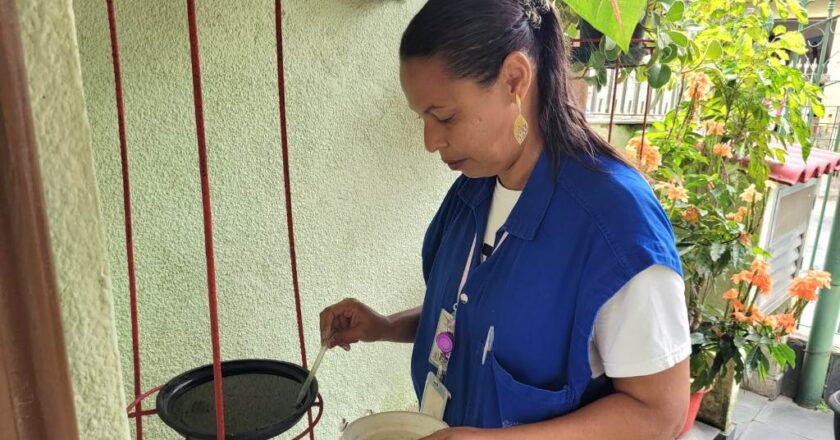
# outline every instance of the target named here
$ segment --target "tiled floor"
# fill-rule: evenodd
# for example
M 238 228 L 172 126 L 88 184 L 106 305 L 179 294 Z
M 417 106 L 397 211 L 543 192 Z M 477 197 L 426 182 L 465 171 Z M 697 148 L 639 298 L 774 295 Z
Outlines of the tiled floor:
M 736 425 L 735 434 L 735 440 L 833 440 L 833 413 L 829 413 L 801 408 L 784 395 L 770 402 L 766 397 L 742 390 L 735 408 L 734 419 Z M 719 434 L 718 430 L 698 422 L 692 431 L 687 434 L 682 440 L 712 440 Z

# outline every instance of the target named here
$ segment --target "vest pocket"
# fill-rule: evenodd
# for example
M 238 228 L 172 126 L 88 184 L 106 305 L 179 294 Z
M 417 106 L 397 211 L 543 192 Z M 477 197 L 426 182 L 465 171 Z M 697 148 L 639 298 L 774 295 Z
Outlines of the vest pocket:
M 500 418 L 500 426 L 506 427 L 542 421 L 564 415 L 572 410 L 572 393 L 567 385 L 556 391 L 538 388 L 518 381 L 506 370 L 500 365 L 492 352 L 488 354 L 494 378 Z

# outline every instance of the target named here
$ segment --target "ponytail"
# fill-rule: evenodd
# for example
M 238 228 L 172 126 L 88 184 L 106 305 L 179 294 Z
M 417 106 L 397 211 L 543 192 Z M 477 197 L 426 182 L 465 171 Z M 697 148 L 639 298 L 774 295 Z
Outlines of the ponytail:
M 569 74 L 568 60 L 562 27 L 556 10 L 552 5 L 542 17 L 539 27 L 535 29 L 538 50 L 537 63 L 538 68 L 537 75 L 539 98 L 539 123 L 545 141 L 545 145 L 553 164 L 557 164 L 561 156 L 569 156 L 590 163 L 600 155 L 606 155 L 626 163 L 625 158 L 591 128 L 586 121 L 582 110 L 572 103 L 568 82 Z

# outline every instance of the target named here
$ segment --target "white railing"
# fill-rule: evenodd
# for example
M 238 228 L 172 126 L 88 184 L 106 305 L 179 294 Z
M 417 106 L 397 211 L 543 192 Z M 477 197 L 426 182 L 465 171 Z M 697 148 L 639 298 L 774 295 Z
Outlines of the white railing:
M 616 123 L 625 124 L 637 124 L 643 122 L 648 88 L 647 83 L 636 81 L 635 72 L 619 83 L 616 90 L 614 80 L 614 70 L 609 69 L 607 73 L 608 83 L 599 89 L 590 86 L 586 106 L 586 113 L 589 120 L 593 122 L 609 122 L 613 100 L 613 89 L 616 93 L 614 119 Z M 659 120 L 676 105 L 679 95 L 679 84 L 670 89 L 653 90 L 648 116 L 649 120 Z M 816 73 L 818 65 L 816 60 L 810 60 L 806 57 L 801 57 L 798 62 L 798 66 L 805 76 L 807 81 L 812 82 Z
M 814 78 L 816 74 L 818 63 L 816 58 L 809 60 L 808 57 L 800 57 L 797 64 L 799 70 L 803 73 L 805 77 L 808 82 L 814 82 Z
M 616 92 L 614 119 L 616 123 L 625 124 L 637 124 L 643 122 L 648 89 L 647 83 L 637 81 L 634 72 L 615 87 L 613 71 L 608 69 L 608 81 L 606 85 L 599 89 L 590 86 L 586 107 L 587 118 L 592 122 L 602 122 L 609 121 L 613 102 L 613 90 Z M 671 89 L 652 90 L 651 97 L 651 102 L 648 109 L 648 121 L 654 121 L 660 119 L 676 105 L 679 92 L 678 86 Z

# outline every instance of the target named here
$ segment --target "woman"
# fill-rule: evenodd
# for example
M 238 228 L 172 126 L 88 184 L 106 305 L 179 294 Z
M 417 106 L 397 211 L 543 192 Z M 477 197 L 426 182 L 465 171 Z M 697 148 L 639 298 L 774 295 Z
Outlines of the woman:
M 401 81 L 409 106 L 422 116 L 426 149 L 463 174 L 455 181 L 428 229 L 421 252 L 427 289 L 422 307 L 384 317 L 352 298 L 329 307 L 321 313 L 321 334 L 328 345 L 348 348 L 357 341 L 413 342 L 412 378 L 423 412 L 439 415 L 453 428 L 434 434 L 430 439 L 674 439 L 684 423 L 689 392 L 688 358 L 690 343 L 679 260 L 669 222 L 644 178 L 587 126 L 582 113 L 571 105 L 567 88 L 567 62 L 558 15 L 549 0 L 430 0 L 409 24 L 401 41 Z

